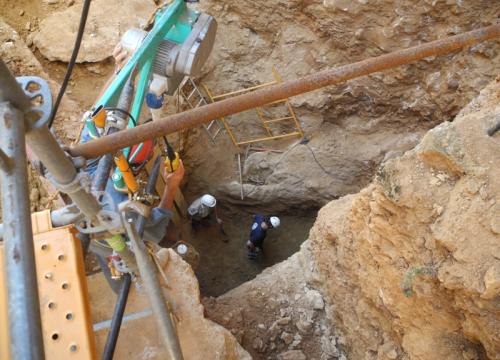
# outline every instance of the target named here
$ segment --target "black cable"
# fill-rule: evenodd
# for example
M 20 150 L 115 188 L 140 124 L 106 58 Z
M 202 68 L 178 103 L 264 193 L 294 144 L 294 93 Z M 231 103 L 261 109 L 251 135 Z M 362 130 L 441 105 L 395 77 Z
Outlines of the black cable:
M 307 148 L 311 153 L 314 159 L 314 160 L 319 167 L 328 175 L 332 177 L 335 177 L 335 175 L 324 168 L 324 166 L 320 163 L 316 157 L 315 153 L 314 152 L 309 146 L 307 143 L 306 143 L 301 144 L 307 147 Z
M 328 175 L 333 178 L 335 178 L 335 175 L 327 170 L 325 168 L 318 160 L 314 152 L 309 146 L 308 144 L 310 140 L 309 139 L 304 137 L 300 140 L 302 141 L 296 143 L 283 154 L 276 164 L 274 164 L 274 168 L 278 167 L 277 166 L 281 161 L 289 152 L 297 146 L 300 145 L 304 145 L 310 152 L 313 157 L 313 158 L 316 163 L 321 169 L 324 172 Z M 245 195 L 248 196 L 254 192 L 258 187 L 259 186 L 256 186 Z M 262 185 L 266 185 L 265 181 Z
M 89 11 L 91 0 L 85 0 L 83 5 L 78 32 L 72 54 L 66 71 L 65 76 L 63 81 L 53 108 L 49 119 L 48 124 L 49 130 L 52 125 L 58 110 L 60 103 L 65 92 L 71 76 L 79 51 Z
M 311 153 L 317 165 L 328 175 L 332 177 L 334 177 L 334 175 L 324 168 L 324 167 L 318 160 L 313 150 L 309 147 L 308 143 L 311 140 L 305 137 L 301 139 L 301 140 L 298 144 L 306 146 Z
M 105 346 L 102 357 L 103 360 L 112 360 L 115 350 L 126 306 L 131 285 L 131 278 L 130 274 L 123 274 L 124 279 L 119 291 L 118 296 L 113 315 L 109 332 L 107 337 Z
M 136 125 L 137 127 L 137 122 L 133 116 L 127 111 L 120 108 L 106 107 L 106 110 L 111 111 L 115 111 L 120 112 L 125 115 L 129 117 L 132 121 L 135 127 Z

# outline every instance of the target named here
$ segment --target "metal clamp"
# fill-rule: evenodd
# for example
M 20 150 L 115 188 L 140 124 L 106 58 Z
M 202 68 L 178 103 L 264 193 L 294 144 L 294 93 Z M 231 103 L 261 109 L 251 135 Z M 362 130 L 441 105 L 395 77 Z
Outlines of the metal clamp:
M 111 234 L 120 234 L 124 232 L 121 221 L 120 215 L 116 212 L 112 210 L 106 210 L 103 208 L 115 209 L 114 201 L 110 195 L 103 191 L 98 191 L 93 193 L 101 206 L 101 210 L 97 213 L 98 224 L 93 224 L 89 219 L 85 219 L 75 225 L 78 231 L 85 234 L 95 234 L 103 232 L 107 232 Z
M 47 177 L 54 186 L 60 191 L 69 195 L 74 193 L 83 189 L 89 189 L 90 185 L 90 179 L 89 175 L 81 171 L 70 183 L 66 184 L 62 184 L 57 182 L 48 172 Z
M 15 79 L 20 85 L 25 94 L 29 99 L 31 103 L 31 107 L 25 111 L 25 115 L 26 125 L 28 129 L 39 128 L 47 124 L 52 110 L 52 95 L 48 84 L 44 79 L 33 76 L 20 76 Z M 34 103 L 39 99 L 40 100 L 39 104 Z M 37 120 L 30 120 L 34 118 Z

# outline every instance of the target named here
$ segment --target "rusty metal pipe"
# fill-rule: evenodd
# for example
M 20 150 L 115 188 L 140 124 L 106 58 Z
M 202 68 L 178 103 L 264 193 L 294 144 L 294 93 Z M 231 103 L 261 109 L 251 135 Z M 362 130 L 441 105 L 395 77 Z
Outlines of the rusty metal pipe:
M 151 122 L 79 145 L 72 147 L 70 153 L 74 156 L 82 156 L 86 158 L 92 158 L 154 138 L 159 137 L 185 129 L 194 127 L 211 120 L 241 112 L 279 100 L 301 94 L 327 86 L 341 83 L 347 80 L 359 77 L 405 64 L 428 57 L 446 54 L 458 49 L 500 36 L 500 23 L 483 28 L 387 54 L 331 69 L 326 70 L 298 79 L 284 82 L 248 93 L 196 108 L 170 116 L 156 122 Z

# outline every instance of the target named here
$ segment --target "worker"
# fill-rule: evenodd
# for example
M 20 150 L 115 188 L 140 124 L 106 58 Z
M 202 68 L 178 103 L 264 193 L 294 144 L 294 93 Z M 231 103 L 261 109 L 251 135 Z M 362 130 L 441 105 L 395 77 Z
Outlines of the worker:
M 215 218 L 218 224 L 222 224 L 222 220 L 218 217 L 216 205 L 216 201 L 215 197 L 209 194 L 205 194 L 192 202 L 187 211 L 189 216 L 190 216 L 193 228 L 197 229 L 201 226 L 209 226 L 211 222 L 211 215 L 212 211 L 215 215 Z
M 262 251 L 263 247 L 263 242 L 267 235 L 267 230 L 270 229 L 276 228 L 280 226 L 280 219 L 276 216 L 264 216 L 259 214 L 255 214 L 253 218 L 249 239 L 246 243 L 247 248 L 248 252 L 247 255 L 249 259 L 255 259 L 258 253 Z
M 118 73 L 124 65 L 128 59 L 128 54 L 127 50 L 122 47 L 121 43 L 118 43 L 115 47 L 113 51 L 113 56 L 115 63 L 115 73 Z

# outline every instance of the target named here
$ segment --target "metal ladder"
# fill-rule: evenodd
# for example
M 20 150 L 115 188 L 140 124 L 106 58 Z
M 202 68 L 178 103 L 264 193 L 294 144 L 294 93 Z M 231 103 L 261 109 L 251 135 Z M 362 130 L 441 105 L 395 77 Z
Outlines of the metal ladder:
M 205 98 L 195 83 L 190 77 L 186 77 L 182 82 L 178 89 L 178 93 L 191 109 L 204 105 L 208 104 Z M 219 118 L 211 121 L 207 124 L 202 124 L 211 141 L 215 144 L 215 139 L 224 128 L 220 123 Z

